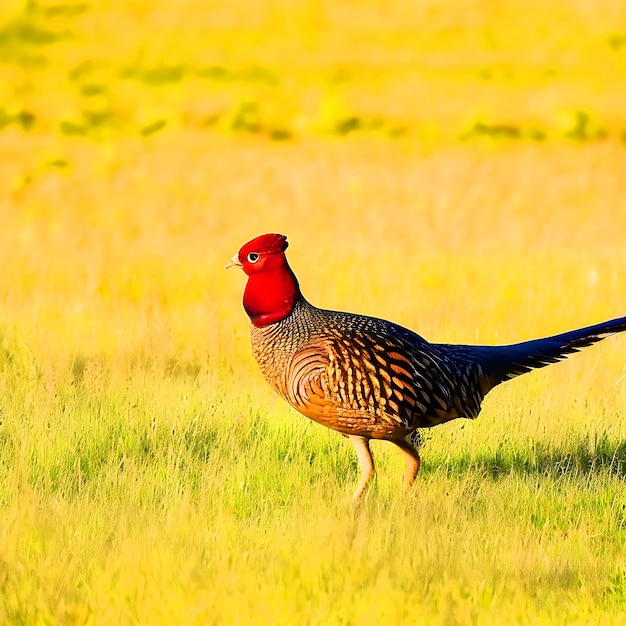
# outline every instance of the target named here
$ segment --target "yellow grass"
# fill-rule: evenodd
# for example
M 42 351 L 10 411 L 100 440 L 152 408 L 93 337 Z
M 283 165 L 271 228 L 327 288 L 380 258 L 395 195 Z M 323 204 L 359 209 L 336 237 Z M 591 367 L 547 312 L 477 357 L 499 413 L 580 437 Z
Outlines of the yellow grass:
M 626 84 L 625 10 L 614 2 L 251 3 L 111 1 L 83 5 L 7 2 L 0 11 L 0 332 L 0 622 L 20 624 L 373 624 L 622 623 L 626 599 L 625 520 L 625 337 L 612 338 L 561 364 L 506 384 L 489 395 L 477 422 L 456 421 L 425 434 L 423 473 L 411 494 L 399 490 L 402 461 L 383 444 L 373 445 L 380 472 L 363 515 L 354 520 L 348 502 L 358 471 L 349 444 L 284 407 L 262 381 L 250 354 L 247 320 L 240 304 L 245 277 L 222 267 L 243 242 L 263 232 L 285 232 L 291 243 L 289 258 L 307 298 L 319 306 L 384 316 L 439 342 L 508 343 L 626 315 L 626 194 L 623 96 Z

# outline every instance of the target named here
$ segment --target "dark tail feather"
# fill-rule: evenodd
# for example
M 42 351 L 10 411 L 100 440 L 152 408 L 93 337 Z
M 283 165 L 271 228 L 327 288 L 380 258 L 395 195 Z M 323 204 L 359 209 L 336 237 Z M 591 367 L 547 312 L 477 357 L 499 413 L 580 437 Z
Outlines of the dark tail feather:
M 481 365 L 491 387 L 536 368 L 540 368 L 560 360 L 615 333 L 626 331 L 626 316 L 591 326 L 553 336 L 505 346 L 473 346 L 472 354 Z

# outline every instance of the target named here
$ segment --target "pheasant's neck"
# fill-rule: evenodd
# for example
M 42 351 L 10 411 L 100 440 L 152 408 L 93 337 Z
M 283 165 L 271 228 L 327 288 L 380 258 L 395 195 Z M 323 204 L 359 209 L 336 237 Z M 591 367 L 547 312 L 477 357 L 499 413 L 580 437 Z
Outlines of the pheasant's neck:
M 298 298 L 301 294 L 297 279 L 286 261 L 278 267 L 250 275 L 244 292 L 243 305 L 253 324 L 259 328 L 282 320 L 290 314 Z

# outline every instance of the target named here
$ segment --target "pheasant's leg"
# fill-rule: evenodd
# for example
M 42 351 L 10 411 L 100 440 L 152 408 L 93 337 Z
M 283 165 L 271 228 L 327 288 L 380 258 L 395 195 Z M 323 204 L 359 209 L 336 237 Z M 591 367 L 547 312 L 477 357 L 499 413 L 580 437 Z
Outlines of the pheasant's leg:
M 392 441 L 393 444 L 400 448 L 404 456 L 406 462 L 405 485 L 409 488 L 414 482 L 417 474 L 419 470 L 421 461 L 417 451 L 407 440 L 402 440 L 398 441 Z
M 365 437 L 354 435 L 348 435 L 355 448 L 362 475 L 360 480 L 353 495 L 352 500 L 354 506 L 358 506 L 359 503 L 375 473 L 374 463 L 372 457 L 369 447 L 369 440 Z

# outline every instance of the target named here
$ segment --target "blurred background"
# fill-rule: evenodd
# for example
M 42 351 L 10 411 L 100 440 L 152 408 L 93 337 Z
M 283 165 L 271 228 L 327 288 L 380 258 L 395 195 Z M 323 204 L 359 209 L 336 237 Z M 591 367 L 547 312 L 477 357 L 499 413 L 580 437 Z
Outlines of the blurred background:
M 546 330 L 623 313 L 626 264 L 626 107 L 626 6 L 613 0 L 540 2 L 457 0 L 442 2 L 294 2 L 102 0 L 98 2 L 5 0 L 0 9 L 0 312 L 6 323 L 40 351 L 112 352 L 148 341 L 148 325 L 171 329 L 176 342 L 212 350 L 211 337 L 247 328 L 239 306 L 243 278 L 222 272 L 223 265 L 245 241 L 263 232 L 285 232 L 292 243 L 290 257 L 306 294 L 314 303 L 390 316 L 445 339 L 490 340 L 545 323 Z

